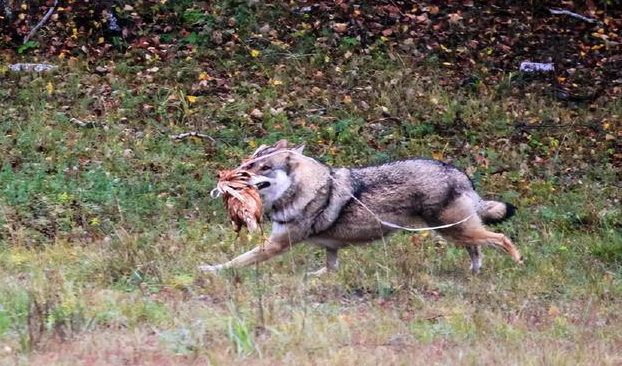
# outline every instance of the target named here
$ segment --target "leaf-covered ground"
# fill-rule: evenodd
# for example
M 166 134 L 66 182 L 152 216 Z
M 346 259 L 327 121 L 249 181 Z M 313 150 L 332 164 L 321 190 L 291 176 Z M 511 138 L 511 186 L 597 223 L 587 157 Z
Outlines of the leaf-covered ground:
M 547 76 L 546 93 L 562 101 L 593 103 L 599 106 L 622 93 L 622 9 L 617 1 L 532 1 L 528 3 L 509 0 L 475 4 L 472 0 L 432 1 L 419 2 L 405 1 L 297 1 L 292 3 L 222 0 L 217 2 L 148 0 L 139 2 L 116 0 L 106 0 L 92 3 L 67 0 L 58 2 L 34 0 L 20 2 L 5 0 L 0 10 L 0 45 L 14 48 L 7 56 L 35 53 L 49 57 L 81 57 L 95 64 L 105 59 L 114 59 L 119 52 L 129 51 L 137 63 L 191 57 L 197 53 L 219 59 L 246 52 L 257 57 L 262 52 L 274 61 L 283 56 L 313 53 L 319 48 L 325 51 L 350 46 L 358 52 L 369 52 L 379 43 L 415 58 L 438 64 L 452 77 L 445 83 L 476 88 L 483 82 L 497 82 L 505 77 L 513 78 L 520 61 L 554 62 L 555 72 Z M 53 12 L 38 36 L 30 32 L 52 7 Z M 551 10 L 571 10 L 585 19 L 563 14 L 552 14 Z M 229 75 L 218 75 L 219 87 L 225 87 Z
M 619 12 L 596 4 L 480 5 L 468 1 L 430 4 L 325 2 L 292 4 L 219 1 L 208 3 L 157 1 L 112 8 L 120 23 L 119 35 L 87 26 L 92 18 L 71 19 L 66 6 L 35 38 L 39 45 L 24 49 L 3 33 L 5 63 L 47 61 L 60 67 L 48 73 L 17 73 L 0 66 L 0 365 L 167 365 L 194 364 L 409 365 L 426 364 L 615 365 L 621 363 L 622 257 L 621 167 L 622 105 L 619 99 Z M 221 262 L 252 247 L 259 238 L 234 238 L 220 201 L 209 198 L 218 169 L 231 168 L 258 145 L 282 138 L 307 143 L 308 153 L 331 165 L 364 165 L 413 156 L 427 156 L 450 162 L 466 170 L 484 196 L 507 200 L 519 207 L 517 216 L 496 228 L 514 238 L 527 263 L 519 268 L 503 253 L 486 248 L 483 273 L 470 276 L 467 253 L 431 234 L 396 236 L 371 246 L 344 250 L 340 273 L 308 279 L 304 273 L 322 265 L 323 252 L 307 245 L 260 266 L 214 276 L 197 272 L 197 264 Z M 518 63 L 527 60 L 554 62 L 558 74 L 533 77 L 518 73 Z M 564 7 L 599 20 L 595 25 L 546 13 L 547 6 Z M 170 135 L 196 130 L 211 138 L 172 139 Z M 31 28 L 11 27 L 18 40 Z M 18 7 L 31 16 L 42 16 L 49 3 L 38 12 Z M 37 22 L 15 14 L 14 22 Z

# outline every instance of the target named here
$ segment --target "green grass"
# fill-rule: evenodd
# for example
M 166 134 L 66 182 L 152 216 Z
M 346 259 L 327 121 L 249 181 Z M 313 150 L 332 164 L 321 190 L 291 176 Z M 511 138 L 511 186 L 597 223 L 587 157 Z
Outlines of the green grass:
M 236 364 L 409 365 L 426 364 L 619 365 L 622 282 L 622 243 L 619 174 L 603 131 L 592 136 L 573 128 L 517 128 L 516 121 L 551 121 L 565 125 L 619 119 L 621 104 L 614 102 L 596 110 L 560 104 L 539 94 L 520 91 L 508 81 L 468 90 L 440 83 L 451 78 L 443 69 L 416 62 L 379 44 L 373 52 L 328 60 L 322 50 L 305 49 L 311 56 L 274 59 L 268 48 L 256 59 L 240 52 L 228 60 L 211 60 L 232 89 L 225 95 L 206 93 L 193 102 L 188 97 L 189 85 L 199 81 L 201 56 L 157 64 L 159 71 L 149 75 L 147 66 L 119 59 L 107 76 L 94 75 L 84 60 L 62 63 L 59 72 L 22 76 L 1 71 L 0 118 L 0 365 L 122 364 L 129 358 L 133 364 Z M 469 275 L 467 253 L 431 235 L 414 240 L 401 233 L 381 243 L 342 251 L 340 273 L 312 279 L 303 274 L 320 266 L 324 259 L 319 249 L 303 245 L 268 263 L 215 276 L 197 272 L 197 264 L 221 262 L 249 249 L 258 238 L 236 241 L 219 201 L 209 198 L 217 169 L 232 168 L 258 145 L 282 138 L 307 143 L 309 153 L 332 165 L 359 165 L 412 156 L 432 156 L 450 161 L 468 171 L 484 196 L 504 198 L 520 207 L 516 217 L 496 228 L 512 237 L 527 261 L 517 267 L 503 252 L 485 248 L 484 270 L 478 277 Z M 173 141 L 168 135 L 191 130 L 206 132 L 216 140 Z M 79 128 L 69 118 L 93 122 L 94 128 Z M 255 107 L 264 113 L 259 121 L 248 116 Z M 400 122 L 381 117 L 383 107 Z M 304 111 L 326 106 L 326 115 Z M 464 124 L 454 121 L 458 112 Z

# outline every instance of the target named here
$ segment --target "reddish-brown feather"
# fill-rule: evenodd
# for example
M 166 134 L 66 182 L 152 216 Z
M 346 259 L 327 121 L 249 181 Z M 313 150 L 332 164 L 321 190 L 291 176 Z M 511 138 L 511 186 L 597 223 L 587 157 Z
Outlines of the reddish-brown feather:
M 234 231 L 238 234 L 242 226 L 246 226 L 249 232 L 254 232 L 259 229 L 263 234 L 263 212 L 262 203 L 257 188 L 248 182 L 252 174 L 246 171 L 224 170 L 219 172 L 218 190 L 222 193 L 224 204 L 232 223 Z

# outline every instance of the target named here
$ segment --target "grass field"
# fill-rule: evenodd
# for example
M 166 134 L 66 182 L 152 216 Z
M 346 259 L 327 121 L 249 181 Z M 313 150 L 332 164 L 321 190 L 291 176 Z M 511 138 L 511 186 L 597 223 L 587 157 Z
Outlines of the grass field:
M 489 82 L 483 74 L 478 82 L 463 86 L 436 60 L 415 61 L 406 54 L 380 46 L 355 54 L 345 45 L 339 61 L 317 49 L 310 55 L 263 53 L 205 62 L 200 56 L 166 62 L 103 60 L 104 72 L 81 59 L 50 60 L 61 67 L 52 73 L 17 74 L 0 67 L 0 365 L 288 365 L 622 365 L 622 227 L 620 153 L 612 142 L 621 138 L 622 102 L 614 100 L 595 106 L 560 103 L 514 73 Z M 519 267 L 503 252 L 485 248 L 484 269 L 478 276 L 469 274 L 467 253 L 431 234 L 398 234 L 381 243 L 343 251 L 339 273 L 311 279 L 304 274 L 321 266 L 325 256 L 319 249 L 302 245 L 275 260 L 247 269 L 213 275 L 197 272 L 197 264 L 221 262 L 251 248 L 259 238 L 236 239 L 225 217 L 221 201 L 209 198 L 218 169 L 233 168 L 258 145 L 282 138 L 307 143 L 307 153 L 331 165 L 363 165 L 412 156 L 426 156 L 448 161 L 466 170 L 484 196 L 503 199 L 519 206 L 517 216 L 496 228 L 512 237 L 527 262 Z M 173 140 L 170 135 L 190 131 L 204 132 L 214 139 Z M 201 84 L 204 92 L 191 93 L 188 86 Z M 80 127 L 72 118 L 91 124 Z

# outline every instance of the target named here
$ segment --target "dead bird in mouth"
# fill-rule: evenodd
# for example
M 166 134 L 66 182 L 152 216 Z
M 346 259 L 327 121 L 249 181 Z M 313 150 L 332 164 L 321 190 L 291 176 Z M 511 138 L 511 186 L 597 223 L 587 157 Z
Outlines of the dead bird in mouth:
M 243 170 L 223 170 L 218 173 L 219 179 L 216 189 L 223 197 L 223 201 L 234 230 L 238 235 L 242 227 L 246 226 L 249 232 L 252 233 L 259 230 L 263 236 L 263 208 L 261 199 L 258 192 L 258 187 L 250 183 L 253 174 Z

